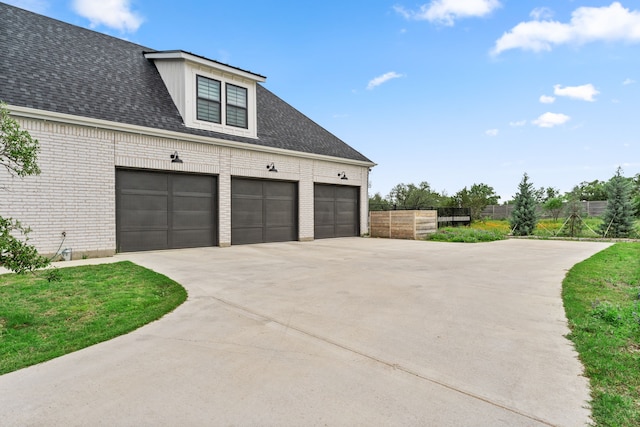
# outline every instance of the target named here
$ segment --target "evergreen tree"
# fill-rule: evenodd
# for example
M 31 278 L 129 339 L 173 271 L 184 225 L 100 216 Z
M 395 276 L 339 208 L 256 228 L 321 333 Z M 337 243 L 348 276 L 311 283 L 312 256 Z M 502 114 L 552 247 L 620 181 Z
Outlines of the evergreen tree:
M 529 176 L 525 173 L 522 180 L 519 185 L 519 190 L 514 199 L 514 208 L 511 215 L 510 222 L 511 227 L 515 236 L 525 236 L 533 234 L 538 220 L 536 209 L 537 204 L 533 184 L 529 182 Z
M 633 230 L 634 214 L 634 208 L 632 202 L 632 185 L 630 181 L 622 175 L 622 170 L 619 166 L 616 173 L 606 185 L 608 203 L 603 218 L 603 222 L 601 226 L 601 231 L 604 237 L 628 237 Z

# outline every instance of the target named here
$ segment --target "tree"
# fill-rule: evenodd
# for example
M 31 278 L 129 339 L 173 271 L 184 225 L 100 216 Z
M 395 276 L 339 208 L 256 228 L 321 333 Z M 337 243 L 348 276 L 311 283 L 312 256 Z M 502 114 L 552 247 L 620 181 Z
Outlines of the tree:
M 580 200 L 574 197 L 568 200 L 566 208 L 565 213 L 567 220 L 562 229 L 563 234 L 573 237 L 577 236 L 582 231 L 583 227 L 583 222 L 582 217 L 584 214 L 584 210 L 582 204 Z
M 438 193 L 432 190 L 428 182 L 421 182 L 419 186 L 412 184 L 407 185 L 403 183 L 399 184 L 392 188 L 391 192 L 387 198 L 390 202 L 392 206 L 398 209 L 424 209 L 438 207 L 443 197 Z
M 455 207 L 460 207 L 469 208 L 472 221 L 473 220 L 479 220 L 482 212 L 488 205 L 497 204 L 500 198 L 495 192 L 493 188 L 483 183 L 479 184 L 473 184 L 468 191 L 466 186 L 451 197 L 451 204 Z
M 538 219 L 536 211 L 536 204 L 535 191 L 532 184 L 529 181 L 529 176 L 525 173 L 519 185 L 519 189 L 514 199 L 514 208 L 511 215 L 510 224 L 514 235 L 519 236 L 525 236 L 533 234 L 537 224 Z
M 381 193 L 376 193 L 371 197 L 369 199 L 369 211 L 383 211 L 391 209 L 391 204 L 389 200 L 382 198 Z
M 560 192 L 557 188 L 553 187 L 549 187 L 545 188 L 541 186 L 539 189 L 534 191 L 535 198 L 539 203 L 543 204 L 549 200 L 560 196 Z
M 632 178 L 633 196 L 632 202 L 634 209 L 636 217 L 640 217 L 640 172 Z
M 10 116 L 5 104 L 0 103 L 0 163 L 10 176 L 24 177 L 39 174 L 40 170 L 37 164 L 37 156 L 39 152 L 39 144 L 37 140 L 32 138 L 28 132 L 21 129 L 18 123 Z M 18 220 L 11 218 L 4 218 L 0 216 L 0 265 L 17 273 L 22 273 L 49 265 L 49 260 L 39 255 L 35 247 L 28 244 L 29 227 L 22 225 Z
M 586 201 L 598 201 L 607 200 L 607 193 L 605 188 L 606 182 L 595 180 L 590 182 L 584 181 L 579 184 L 580 185 L 575 186 L 571 192 L 571 197 Z
M 542 205 L 543 209 L 548 212 L 552 217 L 554 221 L 557 221 L 560 214 L 564 206 L 564 202 L 562 198 L 558 197 L 552 197 L 545 201 Z
M 603 222 L 600 230 L 605 237 L 628 237 L 633 230 L 634 214 L 634 209 L 632 203 L 632 186 L 631 181 L 623 176 L 621 167 L 618 167 L 616 173 L 606 185 L 607 197 L 607 206 L 603 218 Z

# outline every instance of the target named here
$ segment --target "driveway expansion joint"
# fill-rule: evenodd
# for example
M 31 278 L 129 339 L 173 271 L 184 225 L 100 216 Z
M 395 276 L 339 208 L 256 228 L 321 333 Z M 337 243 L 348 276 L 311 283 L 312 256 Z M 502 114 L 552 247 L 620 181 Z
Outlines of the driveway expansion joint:
M 389 362 L 378 357 L 366 353 L 325 337 L 323 337 L 292 325 L 290 322 L 284 322 L 272 317 L 243 306 L 213 295 L 209 295 L 210 298 L 230 307 L 247 314 L 252 318 L 256 318 L 273 323 L 282 327 L 286 330 L 293 330 L 306 336 L 357 355 L 393 369 L 404 373 L 474 399 L 488 404 L 550 427 L 557 427 L 557 425 L 534 415 L 528 414 L 522 411 L 494 401 L 488 398 L 433 378 L 428 377 L 412 370 L 397 363 Z

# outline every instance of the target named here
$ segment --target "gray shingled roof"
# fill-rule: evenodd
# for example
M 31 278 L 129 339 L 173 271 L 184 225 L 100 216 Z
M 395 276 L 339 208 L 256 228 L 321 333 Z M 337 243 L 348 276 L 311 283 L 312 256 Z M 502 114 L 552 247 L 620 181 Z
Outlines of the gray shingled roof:
M 185 127 L 181 117 L 152 61 L 146 59 L 142 53 L 155 50 L 0 3 L 0 100 L 12 105 L 185 133 L 206 136 L 258 145 L 361 161 L 371 162 L 366 157 L 314 122 L 261 85 L 257 84 L 257 115 L 258 139 L 246 138 L 215 132 L 204 131 Z

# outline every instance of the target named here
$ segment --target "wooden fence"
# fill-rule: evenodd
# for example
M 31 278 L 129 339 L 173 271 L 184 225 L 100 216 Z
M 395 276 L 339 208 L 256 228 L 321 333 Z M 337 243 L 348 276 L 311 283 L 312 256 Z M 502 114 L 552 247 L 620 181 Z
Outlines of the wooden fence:
M 397 211 L 374 211 L 370 212 L 370 233 L 371 237 L 395 238 L 400 239 L 424 239 L 428 234 L 437 233 L 438 219 L 436 210 L 413 210 Z

